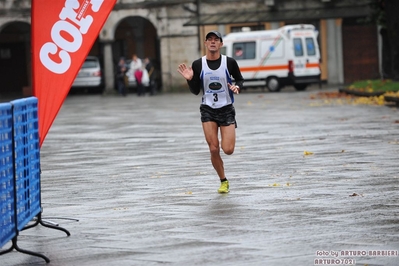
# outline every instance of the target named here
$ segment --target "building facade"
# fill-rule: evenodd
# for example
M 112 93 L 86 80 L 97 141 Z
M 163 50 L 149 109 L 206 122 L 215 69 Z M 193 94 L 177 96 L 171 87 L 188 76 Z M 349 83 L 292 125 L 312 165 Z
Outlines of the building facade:
M 157 70 L 161 90 L 166 91 L 180 90 L 187 87 L 186 83 L 177 72 L 177 65 L 183 62 L 189 64 L 204 54 L 203 37 L 210 30 L 217 30 L 224 34 L 235 31 L 270 29 L 275 29 L 283 25 L 302 23 L 313 24 L 319 31 L 319 44 L 322 56 L 321 60 L 322 80 L 331 84 L 343 84 L 362 79 L 380 78 L 380 37 L 375 23 L 365 23 L 372 13 L 370 6 L 371 0 L 254 0 L 244 1 L 221 0 L 217 1 L 205 0 L 152 0 L 146 1 L 118 0 L 89 54 L 98 56 L 102 64 L 105 81 L 105 93 L 114 93 L 114 67 L 121 56 L 128 58 L 135 54 L 142 58 L 147 57 L 152 59 Z M 0 0 L 0 94 L 16 94 L 31 95 L 31 64 L 30 47 L 31 33 L 30 0 Z

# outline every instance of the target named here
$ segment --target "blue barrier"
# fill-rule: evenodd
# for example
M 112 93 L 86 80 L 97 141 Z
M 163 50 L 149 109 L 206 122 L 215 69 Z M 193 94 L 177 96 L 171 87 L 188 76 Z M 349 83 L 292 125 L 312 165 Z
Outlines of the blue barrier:
M 17 203 L 17 228 L 20 232 L 29 221 L 30 221 L 41 212 L 40 191 L 40 159 L 38 125 L 37 98 L 31 97 L 29 98 L 16 100 L 11 102 L 13 109 L 14 137 L 15 167 L 15 171 Z
M 44 226 L 63 231 L 69 236 L 71 234 L 66 229 L 42 222 L 41 215 L 40 160 L 40 152 L 38 122 L 38 100 L 35 96 L 22 99 L 15 100 L 8 103 L 0 104 L 0 196 L 0 220 L 1 224 L 0 247 L 1 248 L 12 239 L 12 246 L 6 250 L 0 251 L 0 256 L 15 249 L 20 252 L 40 257 L 48 263 L 51 262 L 47 257 L 41 254 L 19 248 L 17 244 L 17 238 L 20 231 L 33 227 L 40 223 Z M 27 224 L 36 218 L 35 224 Z
M 1 213 L 0 222 L 0 248 L 16 236 L 17 231 L 16 228 L 15 214 L 14 179 L 13 151 L 12 146 L 13 141 L 12 136 L 13 125 L 12 122 L 12 106 L 8 103 L 2 103 L 0 106 L 0 215 Z

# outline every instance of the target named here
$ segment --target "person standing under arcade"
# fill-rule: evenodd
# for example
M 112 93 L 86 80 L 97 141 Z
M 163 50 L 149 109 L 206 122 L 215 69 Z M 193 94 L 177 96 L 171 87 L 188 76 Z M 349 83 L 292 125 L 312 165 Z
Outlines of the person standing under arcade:
M 135 54 L 133 54 L 131 64 L 130 62 L 130 67 L 131 75 L 133 75 L 136 81 L 137 89 L 137 95 L 140 96 L 144 96 L 145 94 L 145 89 L 142 83 L 143 69 L 143 65 L 141 59 Z
M 230 155 L 234 152 L 236 139 L 236 134 L 235 130 L 237 126 L 235 116 L 234 99 L 234 95 L 239 93 L 244 81 L 236 60 L 221 54 L 220 50 L 223 45 L 222 35 L 216 31 L 211 31 L 206 36 L 204 43 L 206 50 L 206 55 L 194 61 L 190 67 L 183 63 L 178 66 L 178 72 L 187 80 L 190 90 L 193 94 L 198 95 L 201 90 L 203 91 L 202 100 L 200 107 L 201 119 L 203 130 L 210 152 L 212 164 L 218 175 L 221 182 L 218 193 L 229 193 L 229 182 L 225 175 L 224 163 L 220 154 L 220 146 L 225 154 Z M 220 145 L 218 136 L 220 128 L 221 143 Z M 234 78 L 234 84 L 232 84 L 232 78 Z
M 125 59 L 122 57 L 121 57 L 118 64 L 116 68 L 116 73 L 117 87 L 118 91 L 122 96 L 126 96 L 126 88 L 125 79 L 127 70 L 126 67 Z

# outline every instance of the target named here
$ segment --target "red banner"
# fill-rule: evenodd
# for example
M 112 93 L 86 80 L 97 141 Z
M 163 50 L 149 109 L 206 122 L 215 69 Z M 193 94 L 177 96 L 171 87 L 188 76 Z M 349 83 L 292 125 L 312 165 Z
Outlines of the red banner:
M 38 99 L 39 130 L 40 146 L 41 146 L 56 116 L 60 109 L 81 66 L 98 36 L 98 35 L 115 4 L 117 0 L 32 0 L 32 43 L 33 93 Z

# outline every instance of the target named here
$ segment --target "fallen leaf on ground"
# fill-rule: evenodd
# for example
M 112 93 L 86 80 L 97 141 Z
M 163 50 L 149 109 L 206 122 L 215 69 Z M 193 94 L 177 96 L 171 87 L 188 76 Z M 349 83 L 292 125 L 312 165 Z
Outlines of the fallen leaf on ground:
M 305 150 L 304 153 L 304 155 L 312 155 L 315 153 L 308 151 Z

